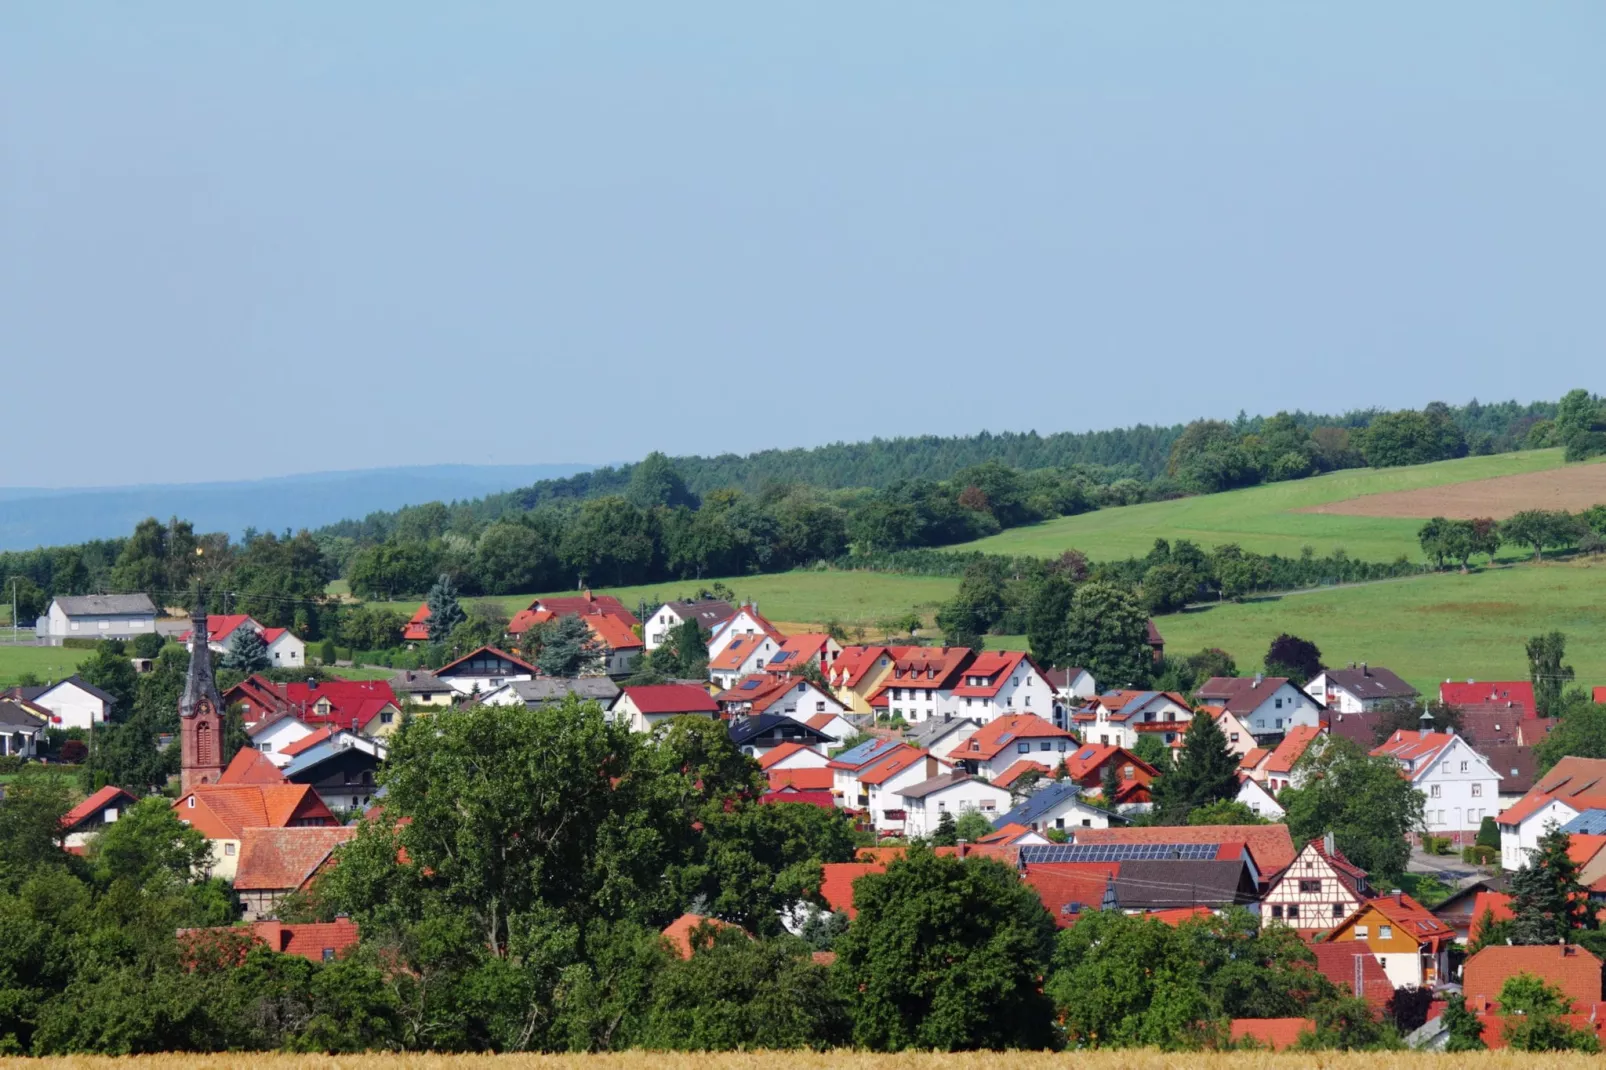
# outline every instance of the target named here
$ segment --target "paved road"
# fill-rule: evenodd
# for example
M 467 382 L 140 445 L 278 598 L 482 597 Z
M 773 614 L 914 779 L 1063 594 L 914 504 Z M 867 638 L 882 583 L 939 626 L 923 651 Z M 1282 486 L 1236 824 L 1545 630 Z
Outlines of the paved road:
M 1458 854 L 1438 856 L 1425 853 L 1418 847 L 1413 847 L 1406 869 L 1411 873 L 1430 874 L 1447 884 L 1454 886 L 1469 883 L 1485 875 L 1479 868 L 1462 861 Z

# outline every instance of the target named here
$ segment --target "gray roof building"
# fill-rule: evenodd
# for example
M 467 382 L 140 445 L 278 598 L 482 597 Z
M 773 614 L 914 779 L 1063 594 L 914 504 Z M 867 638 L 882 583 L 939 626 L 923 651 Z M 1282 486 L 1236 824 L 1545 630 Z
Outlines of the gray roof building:
M 1116 900 L 1122 910 L 1158 910 L 1199 906 L 1218 907 L 1255 902 L 1259 897 L 1259 890 L 1246 862 L 1240 858 L 1231 860 L 1140 860 L 1122 861 L 1115 877 Z
M 147 594 L 127 594 L 123 595 L 103 595 L 57 596 L 53 601 L 68 617 L 101 616 L 155 616 L 156 608 Z
M 611 707 L 620 694 L 620 687 L 607 677 L 581 677 L 575 678 L 539 677 L 531 680 L 511 681 L 506 685 L 529 707 L 561 702 L 571 693 L 583 700 L 596 701 L 606 709 Z

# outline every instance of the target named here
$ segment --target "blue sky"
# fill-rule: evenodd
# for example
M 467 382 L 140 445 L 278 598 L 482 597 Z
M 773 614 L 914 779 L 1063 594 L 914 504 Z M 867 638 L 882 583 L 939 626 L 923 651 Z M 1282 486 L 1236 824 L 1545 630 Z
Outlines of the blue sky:
M 0 400 L 13 447 L 0 452 L 0 485 L 78 485 L 243 477 L 389 464 L 614 461 L 648 452 L 723 452 L 910 433 L 1084 429 L 1252 412 L 1557 396 L 1575 384 L 1606 390 L 1601 250 L 1606 250 L 1605 4 L 1053 3 L 911 3 L 6 5 L 0 17 Z

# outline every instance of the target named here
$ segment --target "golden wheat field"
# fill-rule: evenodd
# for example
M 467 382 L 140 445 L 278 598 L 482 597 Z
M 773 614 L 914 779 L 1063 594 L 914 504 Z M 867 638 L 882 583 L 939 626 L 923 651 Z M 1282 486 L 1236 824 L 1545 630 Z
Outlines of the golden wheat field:
M 261 1054 L 159 1055 L 121 1058 L 75 1057 L 0 1060 L 0 1067 L 34 1070 L 166 1070 L 228 1070 L 234 1068 L 277 1070 L 794 1070 L 988 1070 L 1005 1067 L 1014 1070 L 1289 1070 L 1306 1067 L 1341 1070 L 1536 1070 L 1541 1067 L 1598 1067 L 1599 1057 L 1571 1054 L 1524 1055 L 1507 1051 L 1451 1055 L 1410 1053 L 1317 1053 L 1305 1055 L 1250 1052 L 1210 1054 L 1129 1050 L 1094 1053 L 1001 1053 L 873 1055 L 855 1052 L 764 1052 L 719 1054 L 638 1052 L 603 1055 L 365 1055 L 325 1056 Z

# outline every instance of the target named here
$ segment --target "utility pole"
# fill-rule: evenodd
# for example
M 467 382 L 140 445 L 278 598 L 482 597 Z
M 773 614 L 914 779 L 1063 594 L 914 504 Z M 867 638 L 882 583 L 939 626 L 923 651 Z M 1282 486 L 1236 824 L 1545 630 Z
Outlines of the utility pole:
M 12 607 L 13 627 L 13 639 L 14 645 L 18 640 L 17 599 L 17 587 L 18 577 L 12 576 L 11 581 L 13 593 Z

